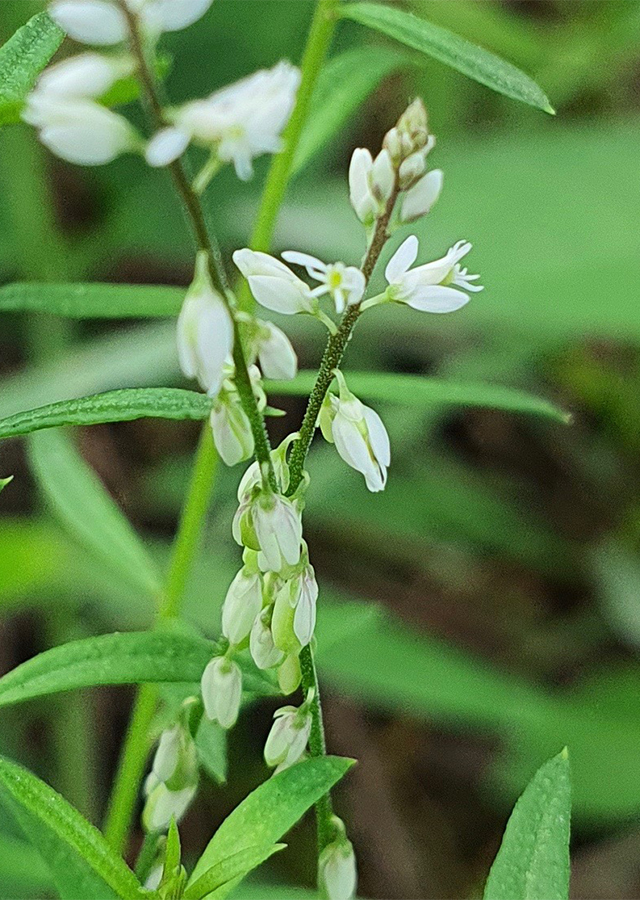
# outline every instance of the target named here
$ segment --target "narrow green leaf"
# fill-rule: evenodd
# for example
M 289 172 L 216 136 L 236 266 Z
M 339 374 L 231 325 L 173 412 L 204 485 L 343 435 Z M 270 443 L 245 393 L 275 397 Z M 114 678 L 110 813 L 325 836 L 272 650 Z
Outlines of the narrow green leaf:
M 174 818 L 172 818 L 170 824 L 166 841 L 164 868 L 164 878 L 172 878 L 180 867 L 182 854 L 180 837 L 178 828 Z
M 485 407 L 541 416 L 568 423 L 571 416 L 549 401 L 506 386 L 480 383 L 461 383 L 426 377 L 406 374 L 348 371 L 346 375 L 349 387 L 357 394 L 369 399 L 431 409 L 442 406 L 458 406 Z M 267 387 L 272 394 L 305 395 L 312 389 L 316 373 L 310 370 L 300 372 L 294 380 L 286 382 L 268 382 Z
M 567 900 L 569 891 L 569 846 L 571 803 L 571 788 L 567 748 L 540 768 L 518 801 L 508 822 L 502 843 L 492 867 L 485 887 L 484 900 Z
M 4 891 L 0 896 L 7 897 L 7 890 L 15 892 L 15 897 L 20 896 L 24 893 L 30 896 L 49 895 L 52 890 L 52 880 L 51 875 L 39 852 L 29 842 L 3 834 L 0 837 L 0 884 Z
M 554 110 L 545 94 L 531 78 L 516 67 L 490 52 L 445 29 L 394 6 L 361 2 L 339 6 L 339 15 L 379 31 L 410 47 L 438 60 L 497 92 L 552 114 Z
M 15 33 L 0 49 L 0 125 L 17 121 L 24 101 L 38 77 L 60 46 L 65 34 L 50 18 L 47 13 L 43 12 L 35 16 Z
M 189 882 L 189 887 L 211 868 L 223 862 L 236 853 L 257 846 L 267 846 L 276 843 L 301 818 L 304 813 L 344 775 L 353 764 L 352 760 L 335 757 L 325 757 L 306 760 L 272 777 L 251 793 L 224 821 L 209 843 L 196 866 Z M 222 900 L 226 892 L 216 893 L 216 900 Z M 235 886 L 235 881 L 229 883 L 228 890 Z
M 106 842 L 102 834 L 50 787 L 24 768 L 0 757 L 0 797 L 7 803 L 27 836 L 48 864 L 62 900 L 74 900 L 122 898 L 128 900 L 148 895 L 142 889 L 134 874 Z
M 313 114 L 307 121 L 296 152 L 293 167 L 293 174 L 297 174 L 331 139 L 350 119 L 369 95 L 385 77 L 395 70 L 412 62 L 408 55 L 383 47 L 362 46 L 351 49 L 331 59 L 324 67 L 319 76 L 312 100 Z
M 147 632 L 117 633 L 84 639 L 67 643 L 44 652 L 27 661 L 0 678 L 0 707 L 16 704 L 41 696 L 89 686 L 161 682 L 180 682 L 197 683 L 214 650 L 214 645 L 207 640 L 159 631 Z
M 14 476 L 10 476 L 5 478 L 0 478 L 0 492 L 12 481 Z
M 44 652 L 27 661 L 0 678 L 0 707 L 9 706 L 41 696 L 92 686 L 144 683 L 179 683 L 198 685 L 204 669 L 215 651 L 215 644 L 202 638 L 176 632 L 157 631 L 118 633 L 87 638 L 67 643 Z M 245 678 L 245 688 L 262 694 L 274 693 L 268 680 L 255 675 L 255 669 L 252 677 Z
M 154 564 L 141 541 L 120 509 L 109 495 L 92 469 L 87 465 L 64 432 L 48 431 L 31 435 L 29 441 L 29 454 L 37 479 L 58 517 L 79 542 L 114 573 L 124 584 L 155 596 L 160 589 L 160 581 Z
M 203 420 L 210 414 L 211 400 L 206 395 L 192 391 L 170 388 L 139 388 L 113 391 L 73 400 L 63 401 L 23 412 L 0 420 L 0 439 L 24 435 L 46 429 L 62 426 L 85 426 L 111 422 L 128 421 L 146 417 L 180 420 Z
M 112 284 L 44 284 L 19 282 L 0 287 L 0 312 L 42 312 L 70 318 L 135 318 L 176 316 L 180 310 L 187 289 L 163 286 Z
M 218 890 L 230 883 L 236 884 L 238 879 L 243 878 L 276 853 L 284 849 L 286 845 L 282 844 L 276 844 L 265 847 L 255 846 L 238 852 L 213 866 L 188 887 L 183 895 L 185 900 L 199 900 L 211 894 L 215 897 L 219 897 Z

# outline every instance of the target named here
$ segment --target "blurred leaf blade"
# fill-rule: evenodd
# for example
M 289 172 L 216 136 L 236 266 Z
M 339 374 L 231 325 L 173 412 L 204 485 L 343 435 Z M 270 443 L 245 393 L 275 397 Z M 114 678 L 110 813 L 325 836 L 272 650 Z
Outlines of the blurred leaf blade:
M 29 439 L 29 455 L 35 473 L 44 492 L 61 521 L 82 545 L 103 562 L 124 582 L 150 595 L 156 595 L 160 589 L 160 579 L 153 562 L 140 539 L 120 509 L 109 495 L 97 476 L 82 458 L 65 433 L 57 431 L 43 431 L 31 435 Z
M 41 71 L 45 68 L 62 43 L 65 34 L 51 19 L 46 12 L 41 12 L 32 18 L 13 35 L 0 49 L 0 125 L 18 122 L 21 108 Z
M 549 113 L 554 112 L 546 95 L 530 77 L 516 67 L 490 52 L 443 28 L 397 8 L 382 4 L 359 2 L 341 6 L 339 12 L 341 16 L 382 32 L 400 42 L 438 60 L 499 93 Z
M 274 844 L 266 847 L 250 847 L 245 850 L 240 851 L 214 865 L 189 886 L 184 893 L 184 900 L 198 900 L 211 894 L 216 899 L 223 896 L 220 889 L 231 883 L 235 884 L 276 853 L 284 849 L 286 845 L 280 844 Z
M 206 395 L 191 391 L 172 388 L 139 388 L 119 390 L 73 400 L 63 401 L 34 409 L 0 420 L 0 439 L 29 434 L 38 431 L 63 426 L 87 426 L 105 423 L 129 421 L 147 417 L 175 420 L 203 420 L 210 414 L 211 401 Z
M 0 312 L 44 312 L 54 315 L 77 319 L 168 317 L 176 316 L 179 312 L 187 289 L 164 286 L 90 283 L 66 284 L 44 284 L 25 282 L 16 282 L 0 287 Z
M 12 481 L 14 476 L 9 476 L 4 478 L 0 478 L 0 492 Z
M 99 831 L 87 821 L 54 790 L 26 769 L 4 758 L 0 758 L 0 794 L 15 815 L 25 832 L 48 864 L 62 900 L 84 900 L 88 898 L 121 898 L 125 900 L 141 897 L 145 894 L 135 876 L 120 857 L 115 854 Z
M 551 402 L 519 390 L 505 386 L 486 383 L 462 383 L 414 375 L 378 372 L 356 372 L 348 371 L 347 376 L 348 385 L 356 394 L 375 400 L 427 408 L 455 406 L 485 407 L 540 416 L 567 423 L 571 417 Z M 300 371 L 294 380 L 286 382 L 267 382 L 270 391 L 286 395 L 304 395 L 309 393 L 315 380 L 313 370 Z
M 571 801 L 571 783 L 568 753 L 566 749 L 541 767 L 518 800 L 507 825 L 502 843 L 488 877 L 483 900 L 567 900 L 569 893 L 569 848 Z

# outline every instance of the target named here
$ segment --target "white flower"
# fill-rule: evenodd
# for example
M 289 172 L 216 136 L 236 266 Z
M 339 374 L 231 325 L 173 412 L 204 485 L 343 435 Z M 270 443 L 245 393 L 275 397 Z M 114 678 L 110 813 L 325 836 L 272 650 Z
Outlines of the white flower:
M 274 722 L 265 744 L 264 753 L 265 762 L 270 767 L 279 767 L 280 771 L 293 765 L 300 760 L 304 753 L 308 742 L 312 723 L 310 713 L 306 707 L 298 708 L 291 706 L 287 706 L 277 710 L 274 714 Z
M 269 70 L 262 70 L 201 100 L 193 101 L 174 111 L 172 115 L 172 127 L 159 132 L 152 140 L 147 151 L 147 161 L 154 166 L 167 165 L 178 157 L 191 141 L 215 151 L 220 162 L 233 162 L 239 179 L 248 180 L 253 174 L 253 159 L 265 153 L 277 153 L 281 148 L 281 133 L 292 112 L 300 79 L 300 71 L 284 60 Z
M 56 155 L 69 162 L 82 165 L 99 165 L 109 163 L 121 154 L 136 148 L 138 141 L 135 131 L 125 118 L 88 99 L 62 98 L 51 92 L 41 93 L 36 90 L 28 97 L 22 119 L 39 129 L 39 137 L 43 144 Z
M 170 790 L 164 782 L 159 782 L 148 791 L 142 818 L 144 828 L 148 833 L 162 832 L 168 829 L 173 819 L 177 822 L 182 818 L 194 798 L 197 791 L 197 783 L 179 790 Z
M 467 291 L 474 292 L 482 290 L 482 286 L 473 283 L 481 276 L 469 275 L 466 269 L 462 269 L 458 262 L 471 250 L 472 245 L 468 242 L 461 241 L 455 244 L 441 259 L 410 269 L 418 255 L 418 239 L 412 235 L 406 239 L 393 256 L 386 267 L 385 276 L 389 284 L 386 294 L 389 299 L 406 304 L 417 310 L 438 313 L 452 312 L 464 306 L 469 300 L 469 296 L 457 287 L 461 287 Z
M 198 779 L 198 765 L 195 744 L 191 735 L 181 724 L 177 724 L 163 731 L 153 760 L 152 769 L 145 782 L 144 792 L 147 797 L 143 814 L 143 823 L 146 830 L 150 832 L 163 831 L 167 829 L 173 816 L 178 822 L 196 794 Z
M 208 256 L 202 251 L 197 257 L 195 278 L 186 296 L 178 319 L 177 330 L 177 343 L 180 365 L 185 376 L 197 379 L 210 396 L 216 397 L 223 382 L 225 364 L 232 351 L 234 338 L 234 327 L 232 318 L 221 295 L 213 287 L 208 270 Z
M 352 844 L 345 837 L 340 840 L 329 844 L 321 853 L 319 861 L 319 882 L 323 889 L 327 900 L 351 900 L 355 895 L 357 883 L 357 872 L 355 856 Z
M 247 281 L 254 297 L 262 306 L 276 312 L 289 315 L 299 313 L 314 313 L 315 301 L 308 286 L 300 279 L 284 264 L 268 254 L 245 248 L 234 252 L 233 261 Z
M 336 371 L 340 389 L 340 396 L 328 395 L 319 419 L 324 438 L 335 444 L 339 454 L 346 463 L 363 474 L 369 491 L 376 492 L 383 490 L 386 484 L 388 467 L 390 463 L 390 446 L 388 434 L 380 417 L 374 410 L 366 406 L 348 390 L 342 373 Z
M 38 80 L 34 93 L 39 96 L 43 94 L 63 98 L 100 98 L 120 79 L 132 73 L 134 66 L 133 60 L 128 57 L 115 58 L 92 52 L 87 52 L 69 58 L 46 69 Z
M 172 776 L 175 772 L 179 762 L 182 740 L 182 733 L 183 729 L 178 724 L 172 727 L 163 731 L 156 751 L 152 765 L 152 772 L 158 780 L 164 782 L 169 781 Z
M 49 8 L 49 12 L 54 21 L 75 40 L 84 43 L 99 45 L 114 45 L 128 40 L 129 31 L 126 15 L 113 0 L 53 0 Z M 153 35 L 182 29 L 197 21 L 208 9 L 213 0 L 126 0 L 129 10 L 139 17 L 140 25 L 143 30 Z
M 259 573 L 253 573 L 244 566 L 237 574 L 228 590 L 222 610 L 222 632 L 232 645 L 240 644 L 250 634 L 252 627 L 262 608 L 262 580 Z
M 271 322 L 258 320 L 257 352 L 258 360 L 265 378 L 276 380 L 290 380 L 294 378 L 297 372 L 298 361 L 296 353 L 287 335 L 279 328 Z
M 405 195 L 402 203 L 400 221 L 404 223 L 410 223 L 429 213 L 439 197 L 443 187 L 443 170 L 435 169 L 423 176 Z
M 285 655 L 275 646 L 269 620 L 270 616 L 270 610 L 265 610 L 257 616 L 253 624 L 250 636 L 250 649 L 251 655 L 257 667 L 263 670 L 271 668 L 279 664 Z
M 294 503 L 283 495 L 262 491 L 249 505 L 248 511 L 261 555 L 260 559 L 268 571 L 279 572 L 286 565 L 296 565 L 299 561 L 301 552 L 302 530 L 301 516 Z M 240 533 L 236 529 L 234 519 L 234 536 L 241 545 Z
M 201 681 L 202 697 L 206 715 L 211 720 L 217 721 L 220 726 L 225 729 L 231 728 L 236 722 L 239 712 L 242 694 L 242 677 L 240 669 L 235 662 L 224 657 L 214 657 L 205 669 Z
M 308 254 L 295 251 L 284 251 L 282 256 L 285 261 L 305 267 L 310 277 L 319 282 L 319 286 L 311 291 L 310 296 L 317 298 L 328 293 L 334 302 L 338 314 L 343 313 L 345 306 L 357 304 L 362 298 L 366 285 L 364 274 L 357 268 L 353 266 L 346 266 L 341 262 L 327 264 Z
M 380 152 L 374 161 L 368 149 L 358 148 L 354 152 L 350 161 L 349 174 L 350 202 L 359 219 L 368 227 L 372 225 L 375 219 L 383 212 L 395 186 L 396 174 L 389 152 L 385 149 Z
M 210 416 L 210 420 L 215 446 L 224 463 L 228 466 L 233 466 L 252 456 L 254 448 L 254 440 L 251 424 L 245 412 L 235 391 L 223 391 L 214 403 Z

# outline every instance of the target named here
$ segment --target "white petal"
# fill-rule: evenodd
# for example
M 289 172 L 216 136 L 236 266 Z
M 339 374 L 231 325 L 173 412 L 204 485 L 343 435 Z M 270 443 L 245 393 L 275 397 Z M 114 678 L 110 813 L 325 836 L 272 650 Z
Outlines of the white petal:
M 106 109 L 91 101 L 69 101 L 66 109 L 67 121 L 59 121 L 43 127 L 40 133 L 40 139 L 51 151 L 61 158 L 73 163 L 90 166 L 109 163 L 132 147 L 133 140 L 131 126 L 123 117 Z
M 470 298 L 466 293 L 447 286 L 434 285 L 418 288 L 406 302 L 411 307 L 420 311 L 436 313 L 446 313 L 456 311 L 468 303 Z
M 377 200 L 385 204 L 390 197 L 394 187 L 396 175 L 393 166 L 389 152 L 384 148 L 376 158 L 373 164 L 370 178 L 372 190 Z
M 198 365 L 198 378 L 202 386 L 211 397 L 217 396 L 223 381 L 225 363 L 233 348 L 234 332 L 233 322 L 228 311 L 220 299 L 216 299 L 200 309 L 196 333 L 196 350 Z
M 414 221 L 429 212 L 439 197 L 443 186 L 443 170 L 434 170 L 429 172 L 413 187 L 406 194 L 402 206 L 401 220 L 408 223 Z
M 408 273 L 405 283 L 409 285 L 422 284 L 433 285 L 438 284 L 449 275 L 454 266 L 472 249 L 471 243 L 464 241 L 459 241 L 447 251 L 444 257 L 417 267 Z
M 389 261 L 385 270 L 385 277 L 390 284 L 398 283 L 404 274 L 414 263 L 418 255 L 419 243 L 416 235 L 410 235 L 400 246 Z
M 366 280 L 363 272 L 355 267 L 351 266 L 346 268 L 344 282 L 348 292 L 348 305 L 353 305 L 360 302 L 364 293 L 366 286 Z
M 168 127 L 156 133 L 148 144 L 145 153 L 145 157 L 148 164 L 153 167 L 164 167 L 175 161 L 184 153 L 190 142 L 190 135 L 176 128 Z
M 327 265 L 320 260 L 308 254 L 296 251 L 285 251 L 280 255 L 288 262 L 305 267 L 310 276 L 314 277 L 317 272 L 321 273 L 327 270 Z
M 54 0 L 49 7 L 50 16 L 70 37 L 79 42 L 100 45 L 113 45 L 127 40 L 128 32 L 126 18 L 120 9 L 112 3 L 105 0 Z
M 380 464 L 384 467 L 388 467 L 390 463 L 390 443 L 388 434 L 383 422 L 377 412 L 369 407 L 364 406 L 363 412 L 367 427 L 372 452 Z
M 365 475 L 375 475 L 377 468 L 374 463 L 364 438 L 355 425 L 338 411 L 332 426 L 332 432 L 336 448 L 339 454 L 348 465 Z
M 235 264 L 245 278 L 252 276 L 267 275 L 273 276 L 282 275 L 287 277 L 293 281 L 299 280 L 291 270 L 278 259 L 266 253 L 258 251 L 253 251 L 248 248 L 244 248 L 234 252 L 232 257 Z
M 273 311 L 288 315 L 308 311 L 311 307 L 308 287 L 301 281 L 295 282 L 287 278 L 276 276 L 257 275 L 248 277 L 249 286 L 255 299 L 264 307 Z
M 260 340 L 258 351 L 258 357 L 263 374 L 267 378 L 275 380 L 290 380 L 294 378 L 297 372 L 297 356 L 293 347 L 286 334 L 272 323 L 265 322 L 263 325 L 268 336 Z
M 121 75 L 122 66 L 102 54 L 87 52 L 70 58 L 46 69 L 37 83 L 36 91 L 65 97 L 96 98 L 107 92 Z
M 145 26 L 155 32 L 167 32 L 180 30 L 189 26 L 201 18 L 212 4 L 213 0 L 148 0 L 142 10 L 142 20 Z

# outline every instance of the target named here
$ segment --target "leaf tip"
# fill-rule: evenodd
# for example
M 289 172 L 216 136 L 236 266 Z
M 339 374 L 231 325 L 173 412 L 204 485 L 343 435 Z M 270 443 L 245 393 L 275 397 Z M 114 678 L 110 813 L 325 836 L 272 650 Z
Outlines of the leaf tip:
M 560 757 L 563 761 L 568 761 L 569 759 L 569 750 L 567 746 L 565 746 L 562 750 L 559 755 Z
M 0 491 L 1 491 L 13 480 L 14 476 L 12 475 L 5 478 L 0 478 Z

